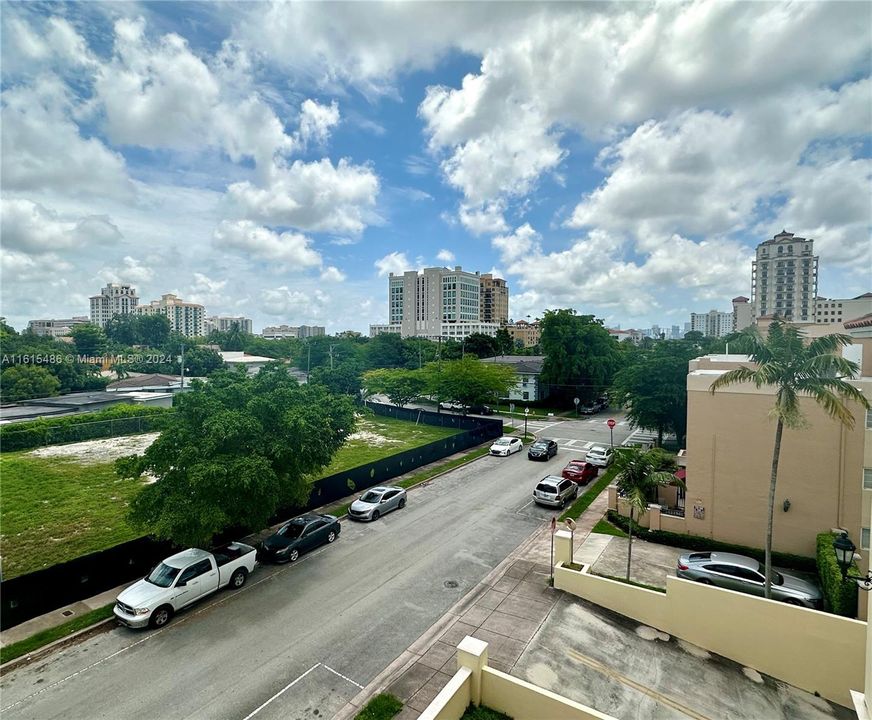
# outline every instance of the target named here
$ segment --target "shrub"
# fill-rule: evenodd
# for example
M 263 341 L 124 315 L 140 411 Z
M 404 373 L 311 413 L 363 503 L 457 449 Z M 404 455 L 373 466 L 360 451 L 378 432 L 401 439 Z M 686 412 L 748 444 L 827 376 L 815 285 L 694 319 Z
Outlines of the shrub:
M 355 717 L 355 720 L 388 720 L 398 714 L 403 709 L 403 703 L 393 695 L 386 693 L 382 693 L 373 697 Z
M 164 429 L 175 411 L 167 408 L 122 404 L 99 411 L 53 418 L 45 418 L 0 426 L 0 448 L 3 452 L 29 449 L 46 445 L 89 440 Z
M 835 614 L 847 617 L 855 618 L 857 614 L 857 596 L 858 588 L 854 582 L 843 581 L 842 572 L 837 560 L 833 546 L 834 541 L 837 535 L 831 532 L 824 532 L 817 535 L 816 548 L 817 567 L 826 606 L 829 611 Z M 852 565 L 850 570 L 855 570 L 856 566 Z
M 640 527 L 634 522 L 634 536 L 646 541 L 696 551 L 729 552 L 749 556 L 763 563 L 765 554 L 763 549 L 755 548 L 723 542 L 700 536 L 662 531 L 653 531 Z M 772 552 L 772 559 L 773 565 L 795 570 L 814 573 L 817 569 L 817 564 L 814 558 L 778 552 Z M 629 519 L 610 509 L 607 515 L 609 522 L 626 532 L 628 531 Z

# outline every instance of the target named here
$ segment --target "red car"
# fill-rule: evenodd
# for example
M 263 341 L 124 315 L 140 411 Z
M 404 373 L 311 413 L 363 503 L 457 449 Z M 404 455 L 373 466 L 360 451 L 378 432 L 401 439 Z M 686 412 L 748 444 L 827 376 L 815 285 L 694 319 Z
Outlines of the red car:
M 599 468 L 598 467 L 580 460 L 571 460 L 562 471 L 562 477 L 571 480 L 579 485 L 587 485 L 589 482 L 597 477 Z

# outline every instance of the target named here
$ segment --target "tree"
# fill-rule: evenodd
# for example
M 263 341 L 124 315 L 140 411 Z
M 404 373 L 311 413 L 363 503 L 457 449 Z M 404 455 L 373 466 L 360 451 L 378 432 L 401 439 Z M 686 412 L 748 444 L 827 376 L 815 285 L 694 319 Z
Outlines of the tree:
M 186 375 L 193 377 L 205 377 L 225 366 L 222 358 L 215 350 L 195 346 L 186 348 L 184 355 Z
M 440 402 L 454 402 L 467 406 L 483 404 L 491 401 L 496 397 L 505 397 L 518 380 L 512 367 L 495 363 L 485 363 L 474 357 L 468 356 L 460 360 L 429 363 L 425 368 L 428 394 L 435 395 Z
M 148 315 L 136 316 L 134 326 L 137 331 L 137 343 L 152 348 L 160 348 L 165 346 L 169 342 L 171 333 L 171 325 L 169 319 L 163 315 L 154 314 Z
M 56 395 L 61 384 L 56 377 L 45 367 L 31 365 L 16 365 L 5 368 L 0 375 L 0 394 L 3 400 L 12 402 L 20 400 L 52 396 Z
M 402 367 L 406 364 L 405 347 L 405 342 L 399 334 L 393 333 L 382 333 L 370 339 L 366 346 L 365 354 L 368 367 L 375 368 L 397 368 Z
M 627 417 L 638 427 L 658 431 L 658 445 L 662 444 L 664 432 L 672 431 L 676 434 L 678 445 L 683 446 L 686 433 L 687 413 L 687 393 L 686 386 L 689 361 L 698 356 L 699 352 L 693 343 L 684 341 L 661 341 L 649 349 L 639 349 L 628 358 L 630 364 L 620 370 L 614 377 L 611 393 L 613 403 L 627 406 Z
M 515 342 L 506 327 L 500 327 L 495 336 L 495 339 L 497 344 L 498 354 L 507 355 L 512 353 L 515 347 Z
M 497 339 L 495 337 L 481 333 L 471 333 L 465 339 L 463 344 L 465 353 L 470 353 L 481 359 L 481 358 L 492 357 L 498 354 L 499 346 Z
M 771 599 L 771 562 L 773 523 L 777 477 L 784 428 L 799 429 L 806 424 L 800 405 L 801 397 L 810 398 L 822 408 L 827 415 L 849 428 L 853 427 L 855 419 L 848 402 L 856 403 L 865 411 L 871 407 L 862 392 L 841 378 L 854 376 L 858 371 L 858 364 L 835 354 L 853 341 L 845 334 L 833 334 L 815 338 L 806 344 L 803 333 L 794 325 L 777 320 L 772 322 L 765 340 L 754 325 L 743 332 L 742 345 L 754 363 L 754 367 L 743 366 L 727 372 L 716 379 L 710 389 L 713 394 L 720 389 L 738 383 L 752 383 L 759 388 L 764 386 L 774 388 L 775 403 L 770 415 L 776 419 L 776 425 L 769 484 L 767 528 L 765 543 L 765 574 L 764 597 Z
M 176 398 L 176 411 L 170 425 L 142 455 L 119 459 L 115 466 L 120 477 L 137 479 L 146 471 L 158 480 L 142 488 L 131 504 L 129 520 L 135 528 L 183 546 L 207 545 L 213 535 L 231 527 L 262 529 L 278 508 L 304 505 L 310 493 L 309 477 L 326 466 L 354 427 L 353 403 L 348 398 L 332 395 L 319 385 L 299 386 L 283 367 L 265 367 L 254 377 L 228 371 L 214 374 L 209 383 L 195 382 L 192 390 Z
M 90 356 L 98 356 L 102 355 L 106 348 L 107 340 L 106 336 L 101 327 L 88 323 L 74 326 L 70 331 L 76 350 L 79 355 Z
M 418 370 L 396 369 L 378 369 L 365 372 L 362 381 L 369 394 L 385 394 L 397 407 L 402 407 L 424 394 L 427 384 L 427 378 L 425 373 Z
M 640 516 L 647 510 L 648 504 L 656 499 L 656 488 L 678 482 L 671 473 L 657 470 L 658 460 L 636 448 L 627 448 L 616 454 L 615 464 L 618 471 L 615 478 L 619 494 L 629 506 L 629 528 L 626 579 L 630 580 L 632 552 L 634 513 Z
M 310 383 L 317 384 L 325 387 L 333 394 L 352 396 L 355 400 L 359 399 L 362 386 L 360 368 L 354 360 L 348 360 L 335 365 L 334 369 L 327 367 L 315 368 L 311 373 Z
M 573 309 L 547 310 L 541 322 L 540 348 L 546 357 L 541 375 L 543 383 L 552 385 L 552 394 L 566 406 L 571 406 L 572 398 L 577 396 L 583 401 L 591 400 L 606 390 L 619 366 L 619 353 L 615 343 L 601 322 L 590 315 L 577 316 Z

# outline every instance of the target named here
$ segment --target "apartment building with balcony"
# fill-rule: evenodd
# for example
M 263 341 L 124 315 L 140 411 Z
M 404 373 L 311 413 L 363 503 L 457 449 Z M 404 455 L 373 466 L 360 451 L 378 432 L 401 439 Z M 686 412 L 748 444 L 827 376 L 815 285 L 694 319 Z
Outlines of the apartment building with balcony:
M 134 287 L 128 284 L 114 283 L 109 283 L 106 287 L 102 288 L 99 295 L 90 296 L 90 322 L 102 328 L 105 327 L 106 323 L 117 315 L 124 315 L 132 313 L 139 304 L 139 298 Z
M 211 316 L 203 320 L 203 330 L 204 334 L 209 335 L 214 331 L 221 332 L 229 332 L 235 324 L 243 334 L 253 334 L 253 324 L 251 319 L 243 316 Z
M 505 326 L 508 322 L 508 304 L 509 292 L 507 284 L 504 279 L 494 277 L 490 272 L 480 276 L 480 320 L 484 323 L 496 323 Z
M 523 348 L 532 347 L 538 345 L 541 335 L 540 321 L 528 322 L 524 320 L 520 320 L 506 325 L 506 329 L 516 345 L 520 344 Z
M 704 313 L 691 313 L 691 330 L 702 333 L 706 337 L 711 337 L 718 338 L 723 337 L 733 332 L 733 328 L 734 322 L 733 313 L 714 310 Z
M 756 248 L 756 258 L 752 263 L 752 294 L 751 301 L 754 319 L 766 316 L 776 316 L 791 322 L 814 322 L 818 282 L 818 257 L 813 254 L 813 240 L 796 236 L 783 230 L 771 239 L 763 242 Z
M 134 312 L 139 315 L 163 315 L 168 318 L 171 330 L 187 337 L 198 337 L 204 335 L 204 320 L 205 310 L 203 305 L 183 301 L 174 294 L 169 293 L 161 296 L 160 300 L 156 300 L 144 305 L 138 305 L 134 308 Z

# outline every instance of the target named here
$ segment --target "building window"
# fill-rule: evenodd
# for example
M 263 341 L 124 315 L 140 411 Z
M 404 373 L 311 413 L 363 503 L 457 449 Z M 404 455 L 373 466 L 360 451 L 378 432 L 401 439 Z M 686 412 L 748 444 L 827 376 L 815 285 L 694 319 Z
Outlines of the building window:
M 870 547 L 870 528 L 865 527 L 861 529 L 861 549 L 869 551 Z
M 872 429 L 872 410 L 867 410 L 866 413 L 866 429 Z
M 864 468 L 863 473 L 863 489 L 867 489 L 872 490 L 872 468 Z

